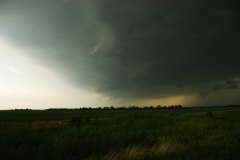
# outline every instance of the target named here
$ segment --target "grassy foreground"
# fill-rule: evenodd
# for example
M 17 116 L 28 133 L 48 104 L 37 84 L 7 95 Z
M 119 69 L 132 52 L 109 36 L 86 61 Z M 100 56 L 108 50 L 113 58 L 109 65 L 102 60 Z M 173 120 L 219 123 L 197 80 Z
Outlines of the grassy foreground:
M 99 110 L 76 110 L 16 111 L 0 111 L 0 159 L 15 160 L 27 159 L 42 160 L 113 160 L 160 160 L 177 159 L 181 160 L 224 159 L 228 160 L 240 158 L 240 107 L 221 107 L 219 108 L 202 108 L 180 109 L 157 109 Z

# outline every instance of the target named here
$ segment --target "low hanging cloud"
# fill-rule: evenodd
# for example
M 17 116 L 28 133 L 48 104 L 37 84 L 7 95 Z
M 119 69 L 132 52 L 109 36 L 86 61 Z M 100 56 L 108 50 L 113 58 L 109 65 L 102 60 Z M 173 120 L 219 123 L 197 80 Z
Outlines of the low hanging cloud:
M 200 97 L 205 97 L 212 93 L 221 92 L 219 91 L 234 90 L 238 90 L 240 85 L 240 79 L 230 79 L 232 80 L 223 81 L 225 82 L 220 82 L 216 83 L 216 82 L 212 84 L 208 84 L 204 86 L 200 87 L 200 91 L 199 89 L 198 93 Z
M 203 97 L 210 92 L 221 91 L 239 88 L 239 80 L 234 80 L 240 77 L 239 48 L 239 13 L 237 1 L 221 0 L 217 2 L 204 0 L 163 0 L 159 1 L 153 0 L 144 1 L 134 0 L 53 0 L 49 1 L 25 0 L 20 1 L 12 0 L 0 0 L 0 35 L 5 36 L 23 48 L 29 51 L 27 55 L 39 60 L 39 62 L 52 68 L 59 73 L 73 85 L 112 97 L 123 99 L 134 99 L 196 93 Z

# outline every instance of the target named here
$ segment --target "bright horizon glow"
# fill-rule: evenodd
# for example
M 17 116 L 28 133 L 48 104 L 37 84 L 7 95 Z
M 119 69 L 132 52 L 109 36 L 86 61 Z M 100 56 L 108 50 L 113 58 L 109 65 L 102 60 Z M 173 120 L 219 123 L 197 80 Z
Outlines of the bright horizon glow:
M 182 105 L 186 107 L 191 106 L 194 104 L 197 99 L 197 97 L 193 95 L 175 95 L 177 96 L 172 96 L 160 98 L 151 98 L 147 99 L 139 100 L 134 103 L 139 104 L 142 106 L 148 106 L 150 105 L 155 106 L 159 105 L 163 106 L 178 105 Z
M 0 109 L 28 108 L 37 109 L 68 107 L 93 106 L 97 106 L 98 103 L 104 104 L 108 103 L 108 98 L 102 96 L 77 89 L 72 86 L 68 85 L 61 77 L 54 72 L 48 68 L 39 65 L 37 62 L 23 54 L 26 50 L 17 47 L 9 41 L 0 36 L 0 100 Z

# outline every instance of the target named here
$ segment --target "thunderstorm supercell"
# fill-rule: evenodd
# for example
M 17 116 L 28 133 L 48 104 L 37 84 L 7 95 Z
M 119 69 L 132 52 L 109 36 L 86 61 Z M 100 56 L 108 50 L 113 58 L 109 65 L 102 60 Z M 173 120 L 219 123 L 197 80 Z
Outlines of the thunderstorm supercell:
M 114 105 L 118 106 L 131 104 L 142 105 L 170 104 L 197 105 L 216 105 L 239 104 L 240 84 L 240 46 L 240 30 L 238 1 L 230 0 L 185 0 L 181 1 L 175 0 L 63 0 L 0 0 L 0 96 L 7 101 L 11 100 L 23 105 L 35 105 L 39 107 L 47 107 L 61 104 L 65 106 L 90 105 L 96 106 L 107 105 Z M 3 100 L 2 105 L 6 105 Z

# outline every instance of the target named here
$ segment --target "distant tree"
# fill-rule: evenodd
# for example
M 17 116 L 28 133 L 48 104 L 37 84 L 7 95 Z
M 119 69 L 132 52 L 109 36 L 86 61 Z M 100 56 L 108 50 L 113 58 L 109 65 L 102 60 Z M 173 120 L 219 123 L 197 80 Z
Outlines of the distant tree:
M 141 109 L 137 106 L 136 106 L 132 105 L 134 106 L 129 106 L 128 109 Z
M 123 110 L 127 109 L 127 108 L 123 106 L 118 108 L 119 110 Z
M 111 111 L 112 110 L 116 108 L 114 106 L 110 106 Z
M 154 106 L 149 106 L 148 108 L 150 109 L 154 109 Z
M 175 108 L 179 109 L 183 108 L 182 105 L 176 105 Z
M 109 110 L 109 107 L 106 106 L 102 108 L 105 110 Z
M 157 107 L 155 108 L 161 109 L 163 107 L 161 105 L 157 105 Z

